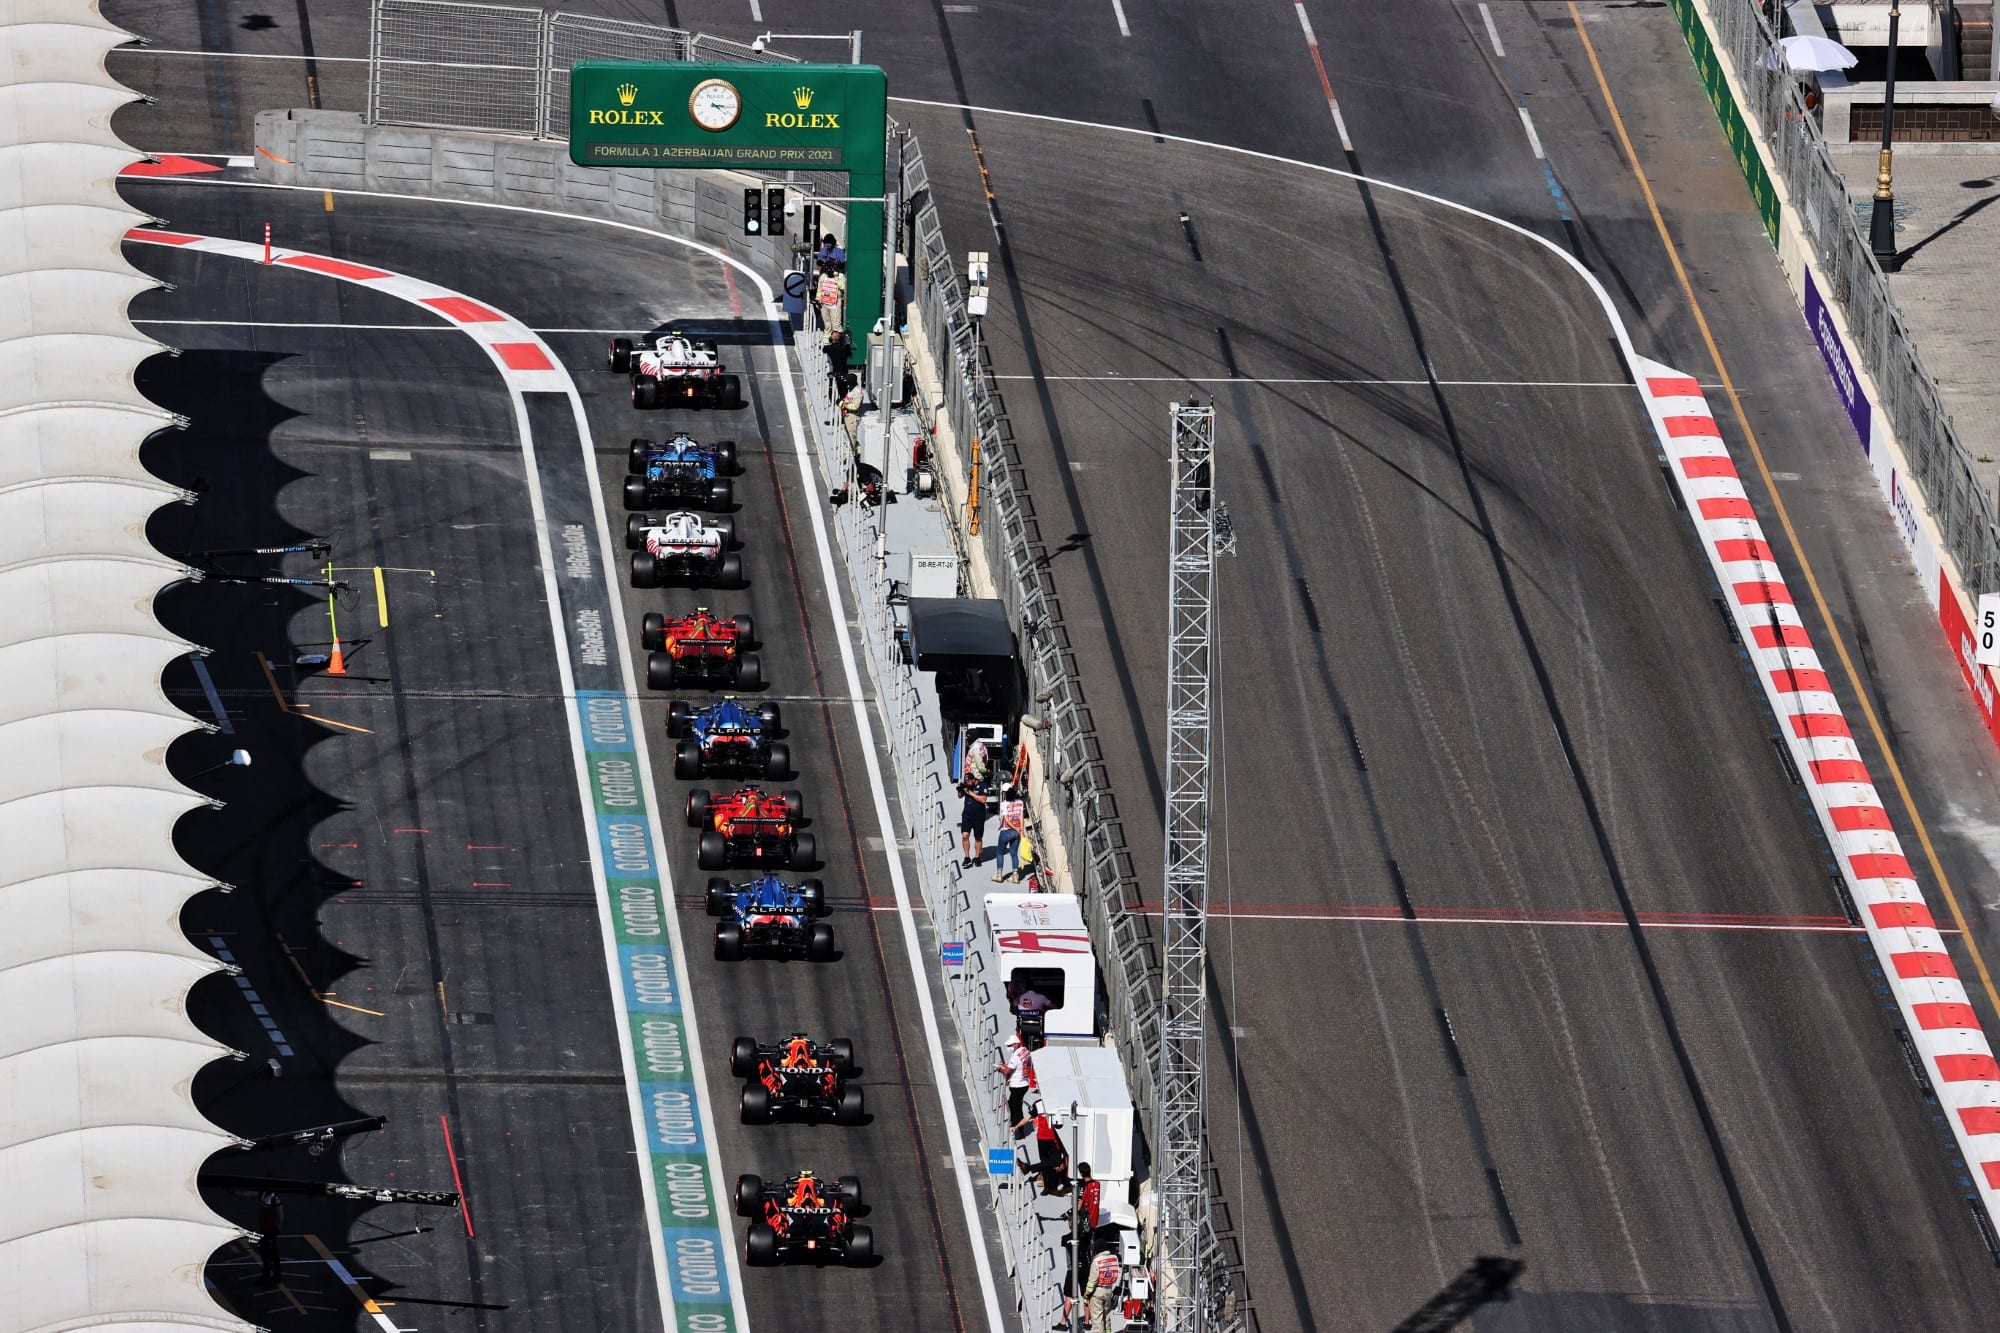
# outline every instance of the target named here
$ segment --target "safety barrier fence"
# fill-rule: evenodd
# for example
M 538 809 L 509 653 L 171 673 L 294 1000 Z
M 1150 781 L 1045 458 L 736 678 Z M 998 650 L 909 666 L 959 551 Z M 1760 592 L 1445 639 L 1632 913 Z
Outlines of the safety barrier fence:
M 1780 242 L 1780 202 L 1751 136 L 1757 135 L 1767 148 L 1790 207 L 1827 281 L 1822 296 L 1845 316 L 1851 344 L 1879 390 L 1881 411 L 1907 459 L 1915 481 L 1941 531 L 1942 543 L 1962 571 L 1968 595 L 2000 590 L 2000 502 L 1980 483 L 1973 460 L 1944 410 L 1937 382 L 1924 368 L 1883 272 L 1860 228 L 1859 213 L 1794 76 L 1769 56 L 1778 38 L 1756 0 L 1671 0 L 1706 90 L 1717 109 L 1774 244 Z M 1742 94 L 1741 106 L 1728 83 L 1731 77 Z M 1868 445 L 1866 419 L 1856 423 Z
M 798 59 L 726 39 L 646 23 L 556 12 L 530 7 L 461 3 L 456 0 L 377 0 L 372 15 L 367 113 L 369 122 L 562 138 L 567 136 L 569 70 L 582 60 L 731 61 L 741 63 L 795 63 Z
M 1040 810 L 1054 813 L 1061 830 L 1043 830 L 1044 869 L 1079 897 L 1105 978 L 1111 1030 L 1118 1034 L 1141 1125 L 1151 1128 L 1156 1099 L 1158 955 L 1063 619 L 1036 513 L 976 329 L 968 316 L 915 136 L 898 127 L 900 197 L 909 231 L 913 295 L 938 381 L 936 398 L 919 404 L 927 426 L 943 416 L 960 448 L 960 475 L 939 478 L 958 542 L 986 568 L 1023 640 L 1034 710 Z M 795 59 L 705 35 L 642 23 L 451 0 L 376 0 L 372 28 L 368 122 L 558 139 L 567 137 L 567 72 L 575 61 L 594 58 L 783 61 Z M 946 742 L 900 649 L 886 593 L 879 514 L 862 503 L 836 508 L 831 525 L 856 594 L 866 668 L 881 700 L 921 892 L 941 939 L 965 939 L 979 929 L 978 905 L 961 881 L 952 833 L 956 823 L 938 761 Z M 1004 1082 L 989 1057 L 1002 1034 L 974 984 L 946 988 L 977 1128 L 986 1145 L 1008 1144 Z M 1043 1245 L 1029 1190 L 994 1191 L 995 1213 L 1029 1327 L 1046 1327 L 1060 1305 L 1061 1268 Z M 854 467 L 817 338 L 798 340 L 814 449 L 827 480 L 854 493 Z M 1225 1333 L 1254 1325 L 1232 1236 L 1204 1218 L 1201 1264 L 1211 1301 L 1207 1327 Z M 981 449 L 977 536 L 969 503 L 972 441 Z M 1211 1165 L 1211 1199 L 1223 1199 Z
M 912 297 L 940 391 L 922 410 L 942 419 L 956 445 L 958 475 L 940 479 L 960 543 L 974 543 L 1025 645 L 1034 742 L 1067 863 L 1058 870 L 1079 899 L 1104 972 L 1110 1029 L 1120 1035 L 1136 1107 L 1149 1130 L 1157 1104 L 1159 957 L 1150 919 L 1140 910 L 1140 889 L 1052 577 L 1035 507 L 976 326 L 969 316 L 915 134 L 899 134 L 901 196 L 909 213 Z M 1238 1328 L 1252 1319 L 1233 1242 L 1211 1213 L 1203 1222 L 1202 1266 L 1211 1303 L 1209 1328 Z M 1223 1198 L 1211 1164 L 1211 1201 Z

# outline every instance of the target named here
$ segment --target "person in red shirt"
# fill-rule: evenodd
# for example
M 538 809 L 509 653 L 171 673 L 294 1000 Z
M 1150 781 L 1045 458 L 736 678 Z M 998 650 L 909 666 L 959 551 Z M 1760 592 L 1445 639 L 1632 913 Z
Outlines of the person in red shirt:
M 1078 1224 L 1086 1234 L 1095 1232 L 1101 1222 L 1101 1182 L 1094 1180 L 1090 1164 L 1086 1162 L 1077 1165 L 1077 1196 L 1076 1210 L 1078 1217 Z

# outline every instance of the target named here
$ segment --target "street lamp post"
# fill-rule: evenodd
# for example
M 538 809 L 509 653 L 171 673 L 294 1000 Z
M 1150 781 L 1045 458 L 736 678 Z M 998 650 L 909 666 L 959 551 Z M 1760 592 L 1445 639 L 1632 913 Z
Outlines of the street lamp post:
M 1889 17 L 1889 30 L 1883 116 L 1882 139 L 1878 163 L 1878 175 L 1871 216 L 1870 243 L 1872 252 L 1885 269 L 1893 268 L 1897 257 L 1895 234 L 1892 171 L 1894 100 L 1899 37 L 1900 0 L 1892 0 Z

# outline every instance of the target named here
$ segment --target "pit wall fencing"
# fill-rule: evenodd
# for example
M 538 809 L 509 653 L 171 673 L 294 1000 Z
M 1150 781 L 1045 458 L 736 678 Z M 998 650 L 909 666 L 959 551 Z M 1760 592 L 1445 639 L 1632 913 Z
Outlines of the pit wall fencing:
M 1845 184 L 1827 157 L 1817 126 L 1789 81 L 1755 65 L 1773 35 L 1752 0 L 1671 0 L 1701 81 L 1724 127 L 1842 408 L 1875 477 L 1892 520 L 1990 739 L 2000 745 L 2000 692 L 1994 671 L 1974 661 L 1977 593 L 2000 590 L 2000 524 L 1996 524 L 1995 497 L 1983 491 L 1888 293 L 1888 284 L 1860 238 Z M 1757 93 L 1747 92 L 1745 74 L 1756 79 Z

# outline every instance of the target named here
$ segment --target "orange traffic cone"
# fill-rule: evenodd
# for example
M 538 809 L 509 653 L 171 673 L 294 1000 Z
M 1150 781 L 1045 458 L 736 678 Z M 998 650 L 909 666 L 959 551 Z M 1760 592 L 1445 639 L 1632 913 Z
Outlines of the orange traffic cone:
M 325 674 L 333 676 L 343 676 L 347 674 L 341 643 L 336 639 L 333 643 L 330 663 Z

